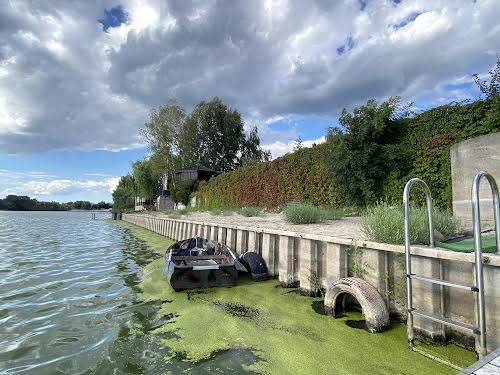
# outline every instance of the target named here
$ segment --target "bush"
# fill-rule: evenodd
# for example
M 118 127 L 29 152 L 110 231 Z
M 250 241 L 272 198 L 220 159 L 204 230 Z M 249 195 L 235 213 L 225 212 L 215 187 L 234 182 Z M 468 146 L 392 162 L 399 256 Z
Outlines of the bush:
M 186 206 L 188 205 L 190 200 L 190 196 L 194 187 L 194 181 L 177 181 L 174 187 L 172 187 L 171 196 L 175 203 L 181 203 Z
M 402 206 L 391 206 L 386 203 L 382 203 L 367 208 L 362 216 L 361 225 L 364 232 L 370 240 L 377 242 L 396 244 L 404 244 L 404 214 Z M 428 222 L 427 217 L 427 211 L 425 207 L 410 207 L 410 229 L 411 243 L 416 244 L 429 244 Z M 446 239 L 458 233 L 460 227 L 458 219 L 455 218 L 450 211 L 433 208 L 433 217 L 434 229 L 440 232 Z
M 349 203 L 365 206 L 377 200 L 381 195 L 387 175 L 393 170 L 407 170 L 411 160 L 408 148 L 401 143 L 407 131 L 407 125 L 404 119 L 409 113 L 409 106 L 400 104 L 400 98 L 391 98 L 379 105 L 374 99 L 369 100 L 366 105 L 355 108 L 351 114 L 344 108 L 339 121 L 342 130 L 336 127 L 330 130 L 328 134 L 331 144 L 330 157 L 326 160 L 334 183 L 346 196 Z
M 213 208 L 208 211 L 210 215 L 218 216 L 222 215 L 222 209 L 218 208 Z
M 288 206 L 283 209 L 283 213 L 286 221 L 292 224 L 308 224 L 321 222 L 323 219 L 323 213 L 321 209 L 317 207 L 310 205 L 298 205 L 296 206 Z
M 222 209 L 221 211 L 221 215 L 224 216 L 229 216 L 233 215 L 234 211 L 234 210 L 229 209 L 225 208 L 227 209 Z
M 259 216 L 262 214 L 262 210 L 260 208 L 254 207 L 243 207 L 239 212 L 242 216 L 249 217 L 254 217 Z
M 338 220 L 342 218 L 345 212 L 341 209 L 333 208 L 321 208 L 321 212 L 323 220 Z

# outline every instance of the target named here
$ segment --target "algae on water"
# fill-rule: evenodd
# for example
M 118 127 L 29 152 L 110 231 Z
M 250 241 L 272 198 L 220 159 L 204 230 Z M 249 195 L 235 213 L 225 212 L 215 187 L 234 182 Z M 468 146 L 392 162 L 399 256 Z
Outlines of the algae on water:
M 251 350 L 258 361 L 246 367 L 249 371 L 274 374 L 453 374 L 457 371 L 408 350 L 405 324 L 394 323 L 389 330 L 383 333 L 374 334 L 347 326 L 345 320 L 362 319 L 361 314 L 349 313 L 345 318 L 337 319 L 316 312 L 314 307 L 321 302 L 321 298 L 306 297 L 279 287 L 277 280 L 256 283 L 247 278 L 242 278 L 236 287 L 180 292 L 174 292 L 163 277 L 164 258 L 153 261 L 145 267 L 141 288 L 140 298 L 145 301 L 159 300 L 163 302 L 159 313 L 168 321 L 155 331 L 169 337 L 161 342 L 170 349 L 171 355 L 166 361 L 176 357 L 195 363 L 201 361 L 228 350 L 237 349 Z M 475 354 L 453 345 L 449 345 L 438 350 L 440 355 L 461 366 L 467 366 L 476 360 Z M 135 234 L 159 251 L 163 250 L 172 242 L 163 237 L 131 225 L 126 224 Z

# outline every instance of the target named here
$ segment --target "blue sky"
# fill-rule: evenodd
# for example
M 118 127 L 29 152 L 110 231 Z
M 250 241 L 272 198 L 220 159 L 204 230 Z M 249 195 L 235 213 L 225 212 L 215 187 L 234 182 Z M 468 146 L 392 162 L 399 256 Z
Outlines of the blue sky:
M 136 0 L 89 2 L 35 2 L 15 0 L 0 8 L 0 162 L 0 195 L 23 194 L 45 200 L 70 201 L 75 200 L 110 201 L 112 191 L 120 176 L 129 172 L 131 162 L 147 156 L 147 150 L 139 132 L 148 117 L 148 111 L 173 99 L 190 111 L 199 101 L 218 96 L 226 103 L 241 112 L 247 127 L 257 126 L 264 146 L 276 157 L 290 151 L 299 136 L 306 146 L 323 141 L 326 128 L 337 125 L 341 108 L 351 109 L 373 98 L 383 100 L 396 95 L 413 102 L 417 112 L 453 101 L 477 100 L 479 93 L 472 81 L 472 74 L 477 73 L 486 78 L 500 51 L 500 33 L 497 16 L 500 12 L 500 2 L 493 0 L 471 1 L 347 0 L 338 2 L 270 0 L 243 2 Z

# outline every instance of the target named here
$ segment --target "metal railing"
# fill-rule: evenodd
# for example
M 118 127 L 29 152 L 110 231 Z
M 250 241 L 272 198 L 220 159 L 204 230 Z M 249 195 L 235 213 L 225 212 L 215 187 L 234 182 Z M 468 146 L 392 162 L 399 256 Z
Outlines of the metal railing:
M 411 244 L 410 231 L 410 220 L 409 216 L 410 211 L 409 198 L 411 188 L 417 183 L 421 184 L 426 196 L 426 200 L 428 217 L 429 235 L 429 243 L 431 247 L 434 247 L 434 236 L 432 216 L 432 198 L 430 190 L 426 183 L 422 180 L 418 178 L 412 178 L 405 186 L 403 195 L 404 215 L 405 249 L 407 286 L 407 311 L 408 313 L 407 320 L 408 342 L 411 349 L 415 348 L 414 347 L 413 305 L 412 290 L 411 254 L 410 249 Z
M 487 354 L 486 339 L 483 263 L 481 241 L 481 231 L 479 199 L 479 183 L 483 177 L 487 178 L 492 191 L 494 208 L 497 254 L 500 250 L 500 197 L 496 182 L 492 176 L 483 170 L 476 174 L 473 182 L 471 200 L 474 231 L 475 255 L 475 285 L 471 286 L 454 283 L 443 279 L 443 271 L 441 262 L 439 278 L 433 278 L 412 273 L 411 264 L 410 208 L 409 197 L 412 186 L 418 183 L 423 187 L 426 197 L 429 231 L 429 241 L 430 247 L 434 247 L 434 234 L 432 216 L 432 198 L 430 190 L 425 182 L 417 178 L 410 179 L 404 189 L 403 197 L 404 211 L 405 246 L 407 288 L 407 318 L 408 342 L 410 349 L 455 368 L 460 369 L 459 367 L 447 361 L 425 352 L 415 347 L 414 338 L 414 315 L 464 331 L 474 334 L 478 337 L 479 347 L 478 353 L 481 358 Z M 467 290 L 476 293 L 477 321 L 477 326 L 451 320 L 444 317 L 443 292 L 443 287 L 452 287 Z M 413 306 L 413 279 L 439 285 L 441 289 L 441 315 L 439 316 L 417 310 Z
M 497 255 L 500 250 L 500 201 L 498 187 L 495 180 L 490 174 L 485 171 L 479 171 L 474 178 L 471 197 L 473 225 L 475 252 L 476 282 L 478 289 L 476 300 L 479 331 L 479 353 L 480 357 L 487 355 L 486 340 L 486 327 L 485 323 L 486 319 L 485 313 L 484 294 L 484 284 L 482 256 L 481 235 L 480 201 L 479 196 L 479 188 L 481 179 L 485 177 L 489 183 L 491 188 L 493 198 L 494 212 L 495 230 L 497 250 Z

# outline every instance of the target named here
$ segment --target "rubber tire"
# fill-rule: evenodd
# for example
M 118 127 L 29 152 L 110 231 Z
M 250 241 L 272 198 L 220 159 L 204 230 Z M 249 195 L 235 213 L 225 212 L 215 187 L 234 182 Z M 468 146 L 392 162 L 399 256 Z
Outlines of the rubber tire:
M 255 252 L 246 252 L 240 255 L 238 259 L 245 267 L 255 281 L 262 281 L 267 280 L 268 274 L 268 270 L 264 260 L 260 255 Z
M 385 330 L 390 324 L 389 313 L 385 301 L 377 289 L 367 282 L 358 278 L 350 277 L 338 280 L 330 285 L 326 293 L 324 303 L 327 314 L 335 316 L 335 311 L 338 311 L 337 303 L 342 303 L 342 298 L 337 298 L 343 295 L 348 294 L 355 298 L 361 306 L 368 330 L 373 333 Z

